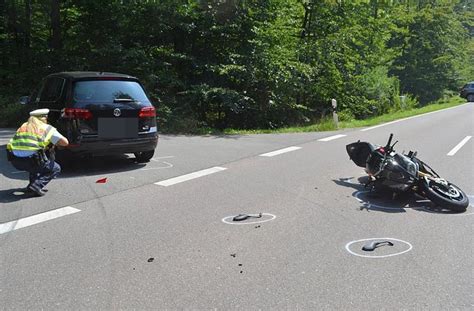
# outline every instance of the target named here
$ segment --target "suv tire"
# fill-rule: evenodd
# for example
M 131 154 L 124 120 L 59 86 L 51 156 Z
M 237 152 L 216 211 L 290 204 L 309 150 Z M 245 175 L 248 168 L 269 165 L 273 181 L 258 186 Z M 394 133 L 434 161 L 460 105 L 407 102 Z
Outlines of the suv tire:
M 470 102 L 474 102 L 474 94 L 468 94 L 467 97 L 467 101 Z
M 135 157 L 136 157 L 136 161 L 139 163 L 144 163 L 149 162 L 151 158 L 153 158 L 155 150 L 150 150 L 152 151 L 138 152 L 134 153 Z

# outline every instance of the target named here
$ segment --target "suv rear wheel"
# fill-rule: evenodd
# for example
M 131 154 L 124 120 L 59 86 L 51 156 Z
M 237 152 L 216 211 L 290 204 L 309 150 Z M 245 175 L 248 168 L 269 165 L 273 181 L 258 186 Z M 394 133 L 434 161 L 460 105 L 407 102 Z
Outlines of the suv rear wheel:
M 134 153 L 135 156 L 138 163 L 142 163 L 149 162 L 151 158 L 153 158 L 155 150 L 150 150 L 152 151 L 138 152 Z
M 474 102 L 474 94 L 468 94 L 467 98 L 468 102 Z

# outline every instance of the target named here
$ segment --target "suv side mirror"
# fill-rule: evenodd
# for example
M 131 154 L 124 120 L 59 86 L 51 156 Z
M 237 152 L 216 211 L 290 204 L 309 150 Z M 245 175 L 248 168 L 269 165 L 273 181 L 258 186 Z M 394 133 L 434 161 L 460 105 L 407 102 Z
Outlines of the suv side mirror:
M 29 96 L 23 96 L 19 98 L 19 104 L 24 105 L 28 104 L 29 102 Z

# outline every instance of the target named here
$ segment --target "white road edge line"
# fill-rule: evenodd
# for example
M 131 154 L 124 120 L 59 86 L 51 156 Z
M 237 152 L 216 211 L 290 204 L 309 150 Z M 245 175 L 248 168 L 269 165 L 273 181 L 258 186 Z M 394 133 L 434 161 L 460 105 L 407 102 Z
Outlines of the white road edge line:
M 333 140 L 347 136 L 348 135 L 339 134 L 337 135 L 336 135 L 320 139 L 318 139 L 318 141 L 322 141 L 325 142 Z
M 267 157 L 272 157 L 281 154 L 297 150 L 301 149 L 303 147 L 299 147 L 293 146 L 292 147 L 288 147 L 283 149 L 273 151 L 268 153 L 261 154 L 258 156 Z
M 472 137 L 473 136 L 466 136 L 463 140 L 450 151 L 447 155 L 448 156 L 452 156 L 456 154 L 458 150 L 459 151 Z
M 457 108 L 465 105 L 470 103 L 466 103 L 466 104 L 459 105 L 457 106 L 439 110 L 426 113 L 413 116 L 385 123 L 381 124 L 371 127 L 360 130 L 361 131 L 367 131 L 381 127 L 399 122 L 415 118 L 432 114 L 448 110 Z
M 37 224 L 57 218 L 68 215 L 76 213 L 81 211 L 81 210 L 68 206 L 62 208 L 27 217 L 1 224 L 0 225 L 0 234 L 2 234 Z
M 211 167 L 213 168 L 206 169 L 188 174 L 176 177 L 162 181 L 154 183 L 154 184 L 162 186 L 169 186 L 201 177 L 215 173 L 222 171 L 227 169 L 228 168 L 218 167 Z

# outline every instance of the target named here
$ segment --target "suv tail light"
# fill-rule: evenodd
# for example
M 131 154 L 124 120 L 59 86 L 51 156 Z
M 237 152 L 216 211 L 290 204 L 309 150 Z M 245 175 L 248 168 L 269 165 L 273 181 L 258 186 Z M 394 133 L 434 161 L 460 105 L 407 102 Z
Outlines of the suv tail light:
M 88 120 L 92 118 L 92 114 L 88 109 L 70 108 L 66 108 L 62 110 L 62 116 L 63 118 L 74 119 L 79 119 Z
M 139 118 L 154 117 L 156 117 L 156 111 L 154 107 L 153 106 L 151 107 L 145 107 L 140 110 L 139 114 Z

